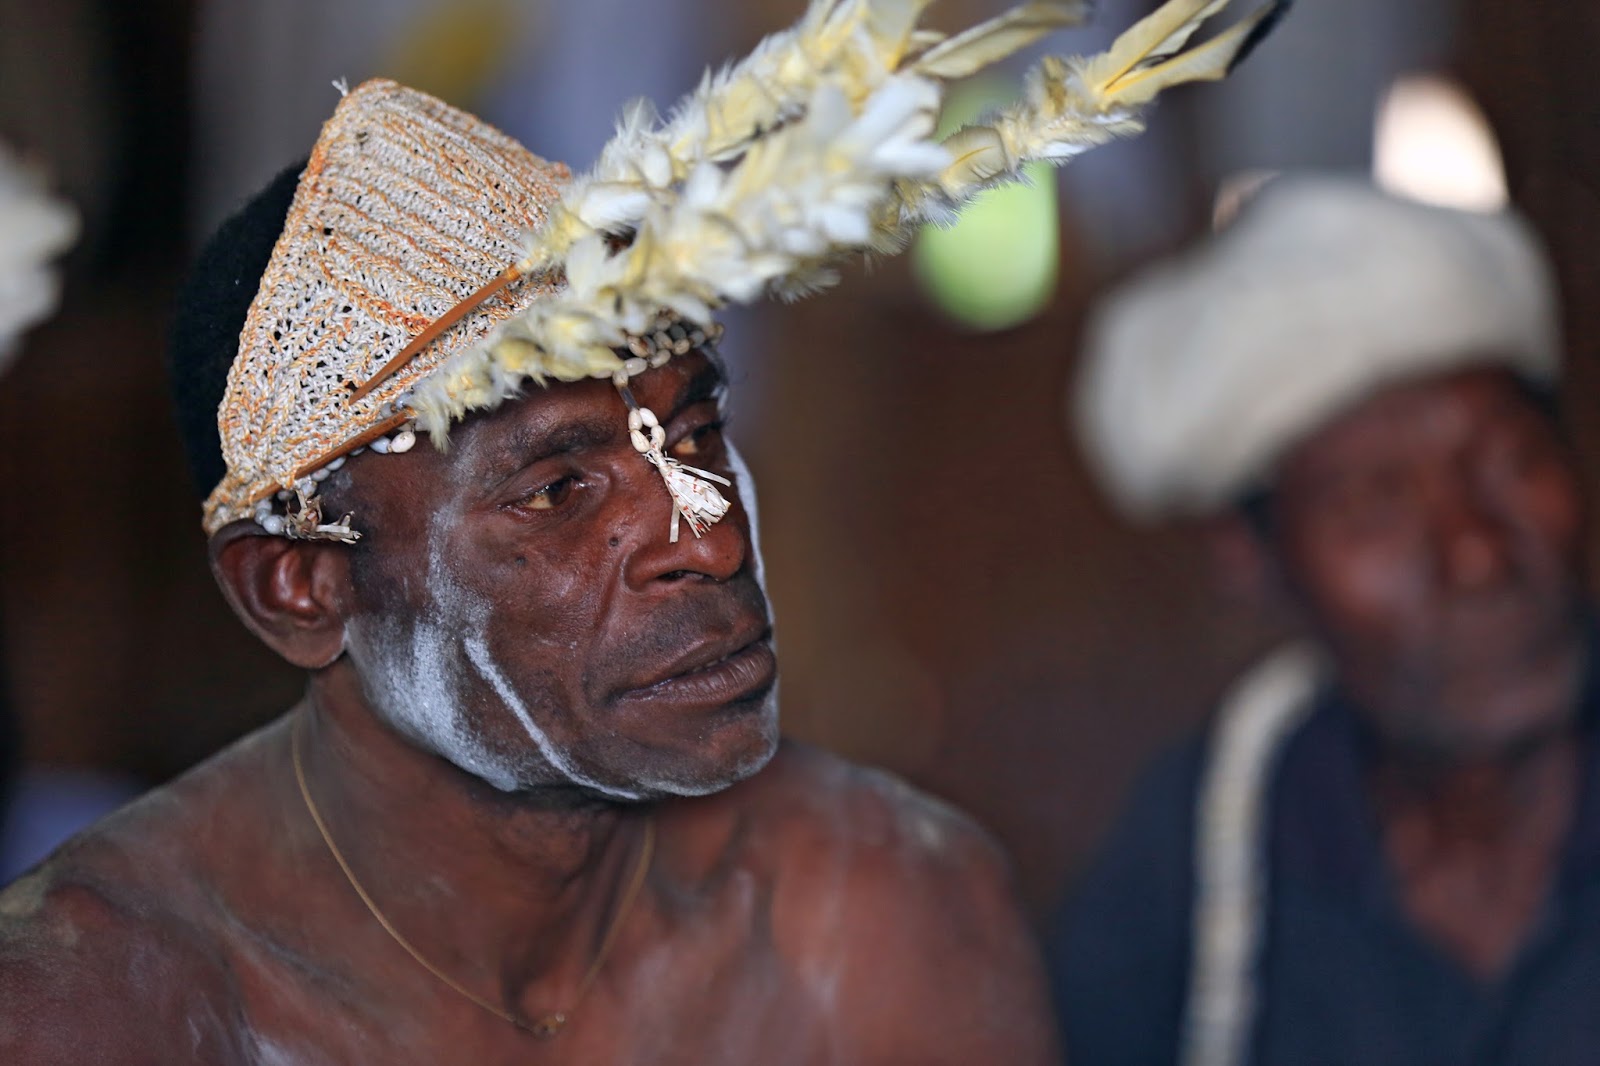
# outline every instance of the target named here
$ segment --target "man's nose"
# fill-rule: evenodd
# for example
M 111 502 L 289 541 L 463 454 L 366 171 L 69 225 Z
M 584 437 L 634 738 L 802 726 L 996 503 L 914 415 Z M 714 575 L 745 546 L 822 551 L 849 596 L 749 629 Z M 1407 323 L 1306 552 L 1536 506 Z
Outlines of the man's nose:
M 1457 485 L 1445 494 L 1438 506 L 1435 522 L 1438 554 L 1444 578 L 1453 588 L 1470 589 L 1492 585 L 1503 579 L 1511 566 L 1511 551 L 1508 528 L 1493 503 L 1467 485 Z
M 671 541 L 671 529 L 677 504 L 660 475 L 652 467 L 648 480 L 639 485 L 640 545 L 628 563 L 628 583 L 641 590 L 653 581 L 673 581 L 698 578 L 720 582 L 730 580 L 743 570 L 750 555 L 746 519 L 734 486 L 711 485 L 729 501 L 730 507 L 722 517 L 697 534 L 687 517 L 678 515 L 678 541 Z

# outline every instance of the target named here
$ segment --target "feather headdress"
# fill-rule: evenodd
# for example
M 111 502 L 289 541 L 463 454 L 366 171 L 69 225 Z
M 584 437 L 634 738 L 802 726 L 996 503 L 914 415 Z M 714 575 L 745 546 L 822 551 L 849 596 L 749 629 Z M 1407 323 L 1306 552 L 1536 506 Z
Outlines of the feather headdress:
M 793 297 L 826 288 L 849 255 L 896 252 L 925 221 L 947 219 L 982 189 L 1018 178 L 1028 162 L 1064 162 L 1092 146 L 1142 130 L 1144 109 L 1165 87 L 1225 76 L 1266 33 L 1291 2 L 1272 0 L 1208 42 L 1190 48 L 1195 32 L 1231 0 L 1170 0 L 1118 38 L 1102 56 L 1041 61 L 1016 104 L 941 141 L 934 134 L 945 86 L 1085 18 L 1085 0 L 1032 0 L 951 37 L 918 26 L 932 0 L 813 0 L 796 26 L 767 38 L 745 59 L 707 77 L 664 118 L 645 102 L 629 106 L 592 170 L 570 181 L 481 123 L 432 101 L 402 100 L 406 113 L 446 130 L 435 149 L 453 159 L 471 145 L 472 205 L 428 195 L 422 210 L 466 215 L 445 228 L 486 233 L 415 256 L 420 273 L 387 283 L 383 317 L 337 327 L 322 321 L 301 343 L 316 367 L 287 378 L 290 393 L 317 377 L 317 414 L 276 443 L 234 395 L 252 397 L 257 409 L 277 404 L 271 359 L 284 344 L 280 308 L 306 306 L 289 283 L 340 239 L 340 226 L 378 205 L 400 227 L 416 212 L 417 154 L 396 149 L 394 166 L 406 192 L 340 200 L 328 188 L 371 180 L 369 134 L 405 141 L 395 122 L 343 104 L 314 154 L 269 275 L 285 287 L 252 317 L 262 350 L 251 367 L 240 352 L 221 414 L 230 475 L 207 502 L 207 529 L 250 514 L 292 535 L 354 537 L 347 523 L 323 524 L 313 501 L 317 473 L 357 448 L 415 424 L 441 439 L 452 421 L 517 394 L 525 383 L 612 377 L 628 403 L 635 448 L 659 469 L 682 517 L 697 535 L 727 508 L 709 479 L 662 454 L 653 414 L 634 405 L 628 379 L 714 337 L 717 309 L 770 296 Z M 468 290 L 433 261 L 465 254 L 475 265 L 504 245 L 505 227 L 518 217 L 528 226 L 520 255 L 506 255 Z M 324 269 L 317 299 L 360 317 L 364 298 Z M 330 334 L 364 338 L 358 357 L 329 360 Z M 272 515 L 273 494 L 301 499 L 297 514 Z M 422 238 L 406 231 L 403 244 L 434 243 L 442 227 L 432 221 Z M 393 234 L 369 233 L 360 240 L 401 248 Z M 298 224 L 299 258 L 280 254 Z
M 1199 47 L 1187 48 L 1197 30 L 1230 0 L 1172 0 L 1120 36 L 1105 53 L 1089 58 L 1045 58 L 1028 74 L 1023 98 L 988 121 L 959 130 L 941 142 L 932 139 L 946 82 L 975 72 L 1085 15 L 1083 0 L 1034 0 L 952 38 L 917 29 L 916 20 L 932 0 L 814 0 L 797 27 L 768 39 L 744 62 L 706 80 L 661 124 L 644 104 L 630 108 L 594 170 L 571 185 L 514 270 L 521 276 L 564 265 L 567 288 L 506 324 L 482 346 L 448 362 L 417 389 L 411 404 L 424 427 L 437 434 L 466 412 L 498 402 L 508 381 L 612 376 L 621 367 L 629 336 L 645 333 L 663 310 L 705 326 L 721 305 L 813 292 L 835 282 L 834 266 L 854 252 L 895 252 L 922 223 L 948 219 L 983 189 L 1018 178 L 1029 162 L 1062 163 L 1097 145 L 1142 131 L 1146 106 L 1164 89 L 1186 82 L 1221 79 L 1247 54 L 1289 7 L 1289 0 L 1275 0 Z M 613 252 L 617 233 L 632 233 L 632 244 Z

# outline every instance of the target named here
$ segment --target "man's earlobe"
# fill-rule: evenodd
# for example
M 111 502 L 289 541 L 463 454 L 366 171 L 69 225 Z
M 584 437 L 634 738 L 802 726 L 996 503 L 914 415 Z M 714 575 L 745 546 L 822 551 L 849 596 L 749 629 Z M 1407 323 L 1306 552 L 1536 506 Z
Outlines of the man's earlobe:
M 288 662 L 308 670 L 329 666 L 344 650 L 345 605 L 348 599 L 349 549 L 345 545 L 303 542 L 266 534 L 251 521 L 238 521 L 222 529 L 210 539 L 209 552 L 212 571 L 228 602 L 247 627 Z
M 1231 513 L 1205 521 L 1203 535 L 1216 587 L 1226 600 L 1244 605 L 1252 611 L 1270 610 L 1280 605 L 1282 591 L 1269 545 L 1265 542 L 1262 531 L 1243 513 Z

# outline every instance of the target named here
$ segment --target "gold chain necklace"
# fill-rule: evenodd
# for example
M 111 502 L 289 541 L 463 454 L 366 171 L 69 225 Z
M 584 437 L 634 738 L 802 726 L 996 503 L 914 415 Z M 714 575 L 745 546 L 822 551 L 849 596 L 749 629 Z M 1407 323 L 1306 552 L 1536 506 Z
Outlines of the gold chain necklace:
M 477 995 L 444 973 L 426 958 L 393 926 L 358 880 L 329 832 L 308 788 L 303 768 L 300 749 L 301 717 L 297 716 L 291 730 L 291 751 L 297 782 L 306 807 L 322 839 L 350 885 L 379 924 L 414 960 L 441 982 L 465 998 L 520 1030 L 542 1039 L 552 1038 L 561 1031 L 597 978 L 624 919 L 633 905 L 650 867 L 655 838 L 654 818 L 647 816 L 638 861 L 629 884 L 603 936 L 602 941 L 571 1002 L 565 1010 L 549 1013 L 529 1022 Z

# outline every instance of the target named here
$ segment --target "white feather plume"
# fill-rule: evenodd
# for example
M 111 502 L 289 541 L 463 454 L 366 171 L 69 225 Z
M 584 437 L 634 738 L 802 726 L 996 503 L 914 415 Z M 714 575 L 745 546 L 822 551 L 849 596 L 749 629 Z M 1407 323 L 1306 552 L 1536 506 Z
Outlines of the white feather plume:
M 827 282 L 840 249 L 866 247 L 871 241 L 877 216 L 892 202 L 896 180 L 928 180 L 950 164 L 948 153 L 931 139 L 940 100 L 938 86 L 926 79 L 902 74 L 883 83 L 857 112 L 839 87 L 821 84 L 806 103 L 806 121 L 789 124 L 750 144 L 733 167 L 702 159 L 669 202 L 656 202 L 637 222 L 632 242 L 615 252 L 601 233 L 584 234 L 569 247 L 565 260 L 565 290 L 539 302 L 491 337 L 487 345 L 455 357 L 418 386 L 410 403 L 424 428 L 437 433 L 467 410 L 492 405 L 505 395 L 503 377 L 568 380 L 613 373 L 629 333 L 645 333 L 664 308 L 688 322 L 709 324 L 717 307 L 756 300 L 775 288 Z
M 984 123 L 963 129 L 941 143 L 932 140 L 946 76 L 972 73 L 1082 15 L 1082 0 L 1033 0 L 953 38 L 918 29 L 916 21 L 932 0 L 813 0 L 797 26 L 767 39 L 744 61 L 706 77 L 664 123 L 647 103 L 629 105 L 593 171 L 571 184 L 545 226 L 531 236 L 522 270 L 563 269 L 567 286 L 494 332 L 483 346 L 452 359 L 418 386 L 411 404 L 425 428 L 439 433 L 468 410 L 493 405 L 527 380 L 569 380 L 613 374 L 622 364 L 615 351 L 650 330 L 663 310 L 706 327 L 719 307 L 774 295 L 790 298 L 833 284 L 842 258 L 866 251 L 893 252 L 922 222 L 949 218 L 983 188 L 1020 178 L 1025 164 L 1039 160 L 1059 164 L 1098 144 L 1143 130 L 1143 108 L 1163 89 L 1183 82 L 1221 78 L 1271 27 L 1290 0 L 1272 0 L 1232 28 L 1191 49 L 1192 34 L 1231 0 L 1171 0 L 1118 38 L 1108 51 L 1092 58 L 1046 58 L 1029 74 L 1021 100 Z M 619 250 L 616 235 L 632 236 Z
M 571 184 L 549 222 L 532 236 L 524 266 L 530 273 L 560 263 L 568 247 L 588 230 L 625 231 L 643 216 L 650 199 L 666 194 L 703 160 L 726 162 L 775 129 L 803 118 L 806 105 L 818 88 L 828 84 L 844 92 L 856 109 L 898 70 L 912 70 L 930 79 L 963 76 L 1030 44 L 1053 29 L 1082 22 L 1087 10 L 1086 0 L 1033 0 L 950 39 L 916 27 L 917 20 L 934 0 L 813 0 L 794 27 L 767 37 L 744 60 L 706 76 L 663 124 L 647 102 L 629 105 L 594 168 Z

